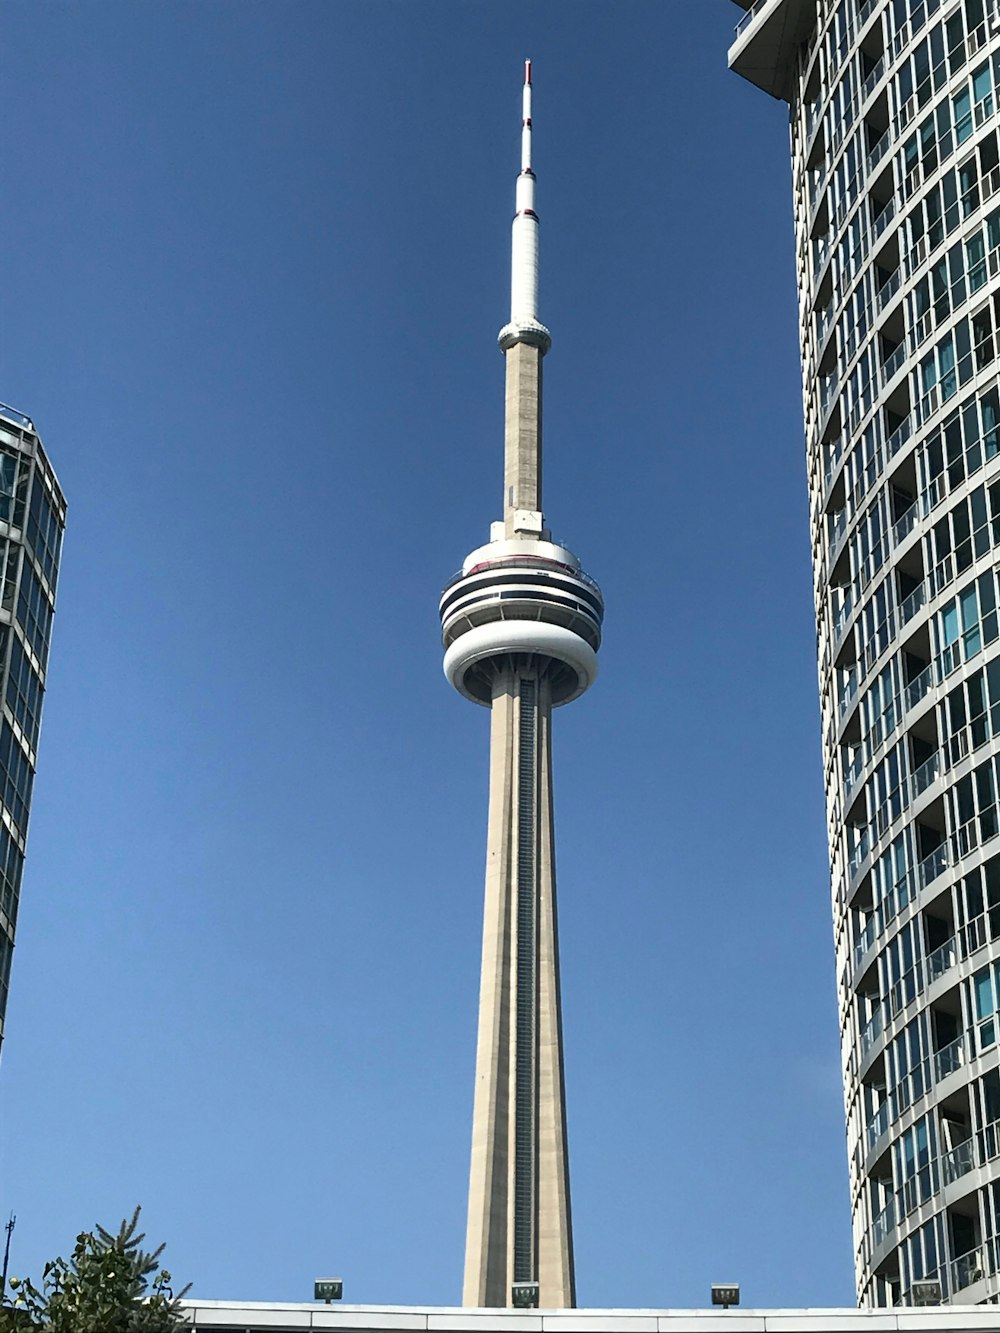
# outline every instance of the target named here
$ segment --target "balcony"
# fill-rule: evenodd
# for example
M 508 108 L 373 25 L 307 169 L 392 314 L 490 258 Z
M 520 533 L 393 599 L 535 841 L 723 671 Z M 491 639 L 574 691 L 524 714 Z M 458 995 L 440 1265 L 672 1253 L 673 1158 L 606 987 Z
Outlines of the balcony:
M 928 986 L 944 977 L 953 967 L 971 957 L 980 949 L 1000 935 L 1000 909 L 990 909 L 965 925 L 924 959 L 919 959 L 891 986 L 860 1033 L 860 1058 L 852 1052 L 849 1069 L 852 1077 L 857 1077 L 859 1067 L 893 1021 L 912 1003 L 924 995 Z M 885 924 L 881 911 L 868 921 L 855 946 L 852 957 L 855 971 L 876 939 L 880 928 Z M 949 1058 L 946 1053 L 940 1068 L 945 1068 Z
M 998 1122 L 993 1121 L 970 1137 L 939 1156 L 924 1160 L 924 1164 L 914 1169 L 888 1198 L 881 1212 L 873 1219 L 871 1227 L 871 1245 L 874 1250 L 887 1241 L 918 1207 L 947 1187 L 959 1181 L 975 1169 L 988 1166 L 998 1155 Z M 980 1253 L 978 1249 L 953 1261 L 952 1292 L 971 1284 L 973 1271 L 983 1265 L 972 1258 Z
M 34 431 L 34 425 L 31 419 L 8 405 L 0 403 L 0 418 L 5 419 L 22 428 L 30 431 Z
M 861 1033 L 861 1053 L 863 1059 L 881 1035 L 884 1029 L 883 1011 L 880 1006 L 875 1012 Z
M 877 921 L 876 931 L 879 935 L 921 889 L 925 888 L 943 873 L 955 861 L 949 858 L 947 841 L 940 845 L 914 867 L 903 872 L 886 895 L 877 905 L 873 920 Z M 838 910 L 845 911 L 850 900 L 849 884 L 853 887 L 858 871 L 865 862 L 865 857 L 856 858 L 849 865 L 847 879 L 842 879 L 838 887 L 837 902 Z M 855 968 L 870 944 L 862 946 L 868 934 L 869 923 L 855 951 L 854 962 Z
M 878 932 L 879 923 L 874 915 L 868 922 L 858 939 L 854 947 L 852 957 L 852 965 L 856 969 L 863 958 L 874 943 Z
M 757 0 L 751 5 L 748 0 L 736 0 L 747 12 L 739 24 L 729 54 L 729 68 L 778 100 L 789 100 L 797 49 L 816 26 L 816 0 Z
M 896 1230 L 896 1212 L 894 1203 L 891 1199 L 884 1209 L 874 1220 L 872 1224 L 872 1247 L 877 1247 L 890 1235 Z
M 934 1089 L 942 1080 L 964 1068 L 969 1058 L 969 1040 L 967 1034 L 963 1034 L 945 1047 L 920 1061 L 902 1077 L 898 1084 L 887 1095 L 865 1127 L 864 1141 L 866 1151 L 869 1155 L 889 1129 L 903 1113 Z
M 924 1278 L 935 1277 L 941 1281 L 944 1297 L 956 1305 L 979 1304 L 983 1296 L 959 1298 L 959 1294 L 981 1282 L 1000 1273 L 1000 1237 L 988 1237 L 978 1246 L 931 1273 L 924 1274 Z M 906 1292 L 898 1303 L 904 1306 L 912 1304 L 910 1293 Z

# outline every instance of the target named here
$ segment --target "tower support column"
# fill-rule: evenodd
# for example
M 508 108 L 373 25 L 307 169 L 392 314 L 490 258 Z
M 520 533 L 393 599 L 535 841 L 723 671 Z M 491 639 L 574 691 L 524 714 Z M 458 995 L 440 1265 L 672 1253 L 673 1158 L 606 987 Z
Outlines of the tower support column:
M 538 1282 L 541 1306 L 567 1309 L 575 1303 L 561 1037 L 551 778 L 551 699 L 546 660 L 528 657 L 498 663 L 491 710 L 490 792 L 482 967 L 464 1294 L 465 1306 L 509 1306 L 513 1283 Z
M 544 353 L 541 347 L 519 341 L 505 351 L 505 441 L 504 464 L 505 477 L 504 506 L 506 536 L 511 537 L 524 529 L 538 534 L 541 530 L 542 488 L 542 374 Z

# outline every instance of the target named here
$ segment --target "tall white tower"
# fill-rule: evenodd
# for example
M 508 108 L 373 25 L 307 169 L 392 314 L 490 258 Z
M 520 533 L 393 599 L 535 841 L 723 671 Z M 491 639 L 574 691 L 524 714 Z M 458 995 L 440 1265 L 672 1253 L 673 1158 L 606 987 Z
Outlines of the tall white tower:
M 464 1291 L 465 1305 L 573 1307 L 575 1299 L 563 1074 L 556 913 L 550 736 L 552 708 L 582 696 L 596 677 L 603 611 L 603 595 L 572 552 L 552 541 L 542 513 L 542 364 L 552 339 L 538 318 L 538 225 L 532 164 L 531 63 L 525 63 L 521 161 L 512 238 L 511 319 L 498 335 L 506 370 L 504 518 L 491 527 L 491 541 L 468 555 L 460 573 L 445 589 L 440 602 L 446 677 L 464 697 L 491 709 L 490 784 L 482 967 Z

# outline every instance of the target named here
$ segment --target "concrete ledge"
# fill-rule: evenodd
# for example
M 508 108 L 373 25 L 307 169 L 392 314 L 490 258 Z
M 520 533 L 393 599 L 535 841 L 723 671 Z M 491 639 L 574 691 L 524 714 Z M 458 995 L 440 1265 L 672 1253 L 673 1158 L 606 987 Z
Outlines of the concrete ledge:
M 685 1310 L 615 1309 L 546 1310 L 468 1309 L 457 1307 L 420 1307 L 188 1300 L 182 1304 L 192 1329 L 262 1331 L 313 1329 L 336 1330 L 340 1333 L 385 1333 L 413 1330 L 417 1333 L 996 1333 L 1000 1323 L 996 1306 L 945 1306 L 922 1309 L 870 1310 L 842 1309 L 755 1310 L 738 1308 L 727 1312 L 713 1307 Z
M 759 0 L 742 30 L 737 33 L 728 55 L 729 68 L 779 100 L 789 100 L 796 54 L 799 46 L 809 35 L 816 22 L 816 0 Z

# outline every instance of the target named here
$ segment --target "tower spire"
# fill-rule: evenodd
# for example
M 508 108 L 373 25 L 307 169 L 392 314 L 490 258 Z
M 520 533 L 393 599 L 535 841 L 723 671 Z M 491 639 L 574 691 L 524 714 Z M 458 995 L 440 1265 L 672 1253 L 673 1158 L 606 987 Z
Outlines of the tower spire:
M 510 322 L 500 331 L 499 344 L 505 352 L 518 342 L 525 342 L 538 347 L 544 356 L 551 344 L 551 335 L 538 318 L 539 264 L 539 219 L 536 210 L 536 178 L 532 163 L 532 60 L 526 59 L 524 66 L 524 80 L 522 96 L 521 168 L 516 181 L 514 218 L 512 224 L 511 267 L 511 301 Z
M 547 538 L 542 509 L 542 360 L 552 344 L 548 329 L 538 320 L 539 256 L 539 219 L 535 208 L 536 179 L 532 164 L 532 61 L 525 61 L 522 97 L 521 166 L 516 183 L 511 249 L 511 320 L 499 333 L 499 345 L 506 358 L 504 530 L 507 537 Z
M 522 171 L 531 170 L 531 73 L 532 63 L 530 59 L 526 59 L 524 63 L 524 83 L 522 97 Z

